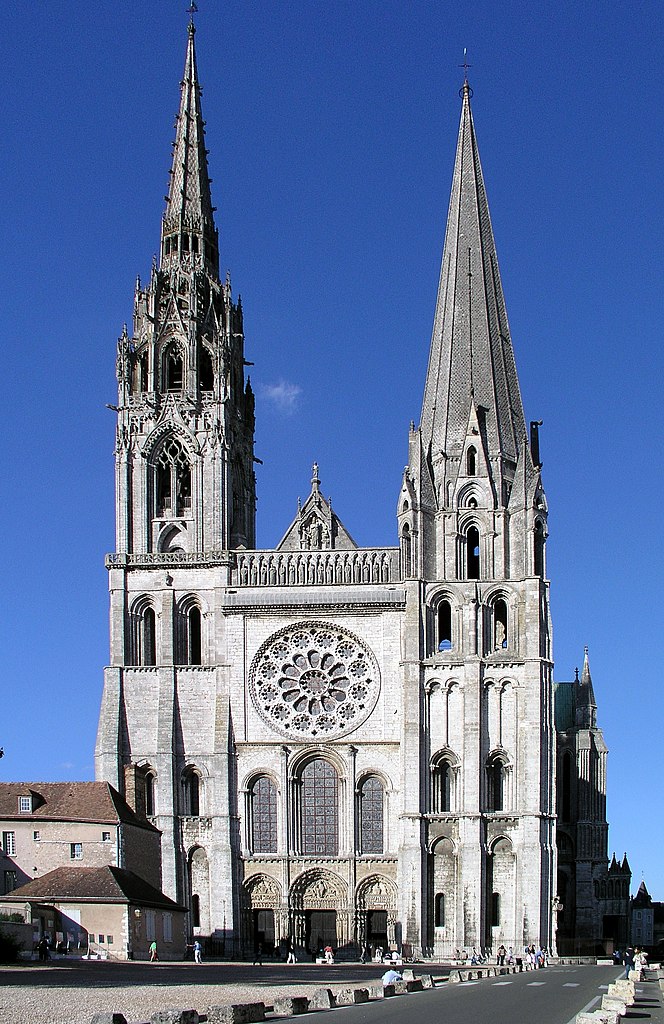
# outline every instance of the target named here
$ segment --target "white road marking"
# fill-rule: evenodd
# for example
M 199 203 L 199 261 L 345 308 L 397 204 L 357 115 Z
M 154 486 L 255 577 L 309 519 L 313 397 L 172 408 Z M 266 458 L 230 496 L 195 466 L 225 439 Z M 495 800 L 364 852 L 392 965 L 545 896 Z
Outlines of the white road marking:
M 528 983 L 527 987 L 535 987 L 542 986 L 546 984 L 546 982 L 530 982 L 532 983 Z
M 510 985 L 514 982 L 508 981 L 499 981 L 501 982 L 496 982 L 492 983 L 494 988 L 495 987 L 509 985 Z
M 564 983 L 562 987 L 579 987 L 579 983 Z M 600 986 L 600 988 L 607 988 L 608 990 L 608 986 Z

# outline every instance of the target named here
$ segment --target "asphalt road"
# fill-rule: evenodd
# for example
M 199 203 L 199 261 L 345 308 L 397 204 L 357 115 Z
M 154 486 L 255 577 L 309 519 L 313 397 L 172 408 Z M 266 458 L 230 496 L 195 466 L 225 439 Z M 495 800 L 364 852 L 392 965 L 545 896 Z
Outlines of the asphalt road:
M 572 1024 L 578 1011 L 597 1008 L 609 984 L 623 973 L 618 967 L 552 966 L 543 970 L 456 984 L 445 983 L 433 990 L 350 1007 L 342 1007 L 329 1011 L 311 1013 L 305 1017 L 309 1024 L 402 1024 L 404 1018 L 415 1017 L 418 1024 Z M 49 963 L 3 970 L 0 984 L 50 988 L 77 988 L 188 985 L 230 985 L 255 990 L 260 985 L 260 997 L 269 1004 L 271 987 L 288 985 L 296 995 L 300 986 L 339 987 L 358 987 L 378 981 L 384 969 L 379 965 L 340 964 L 332 966 L 266 964 L 262 967 L 236 963 L 179 964 L 113 963 L 58 961 Z M 654 979 L 637 986 L 637 1005 L 630 1010 L 628 1018 L 641 1020 L 649 1024 L 664 1024 L 661 993 Z M 414 966 L 416 975 L 433 970 L 428 965 L 420 964 Z M 447 970 L 433 968 L 434 975 L 442 975 Z

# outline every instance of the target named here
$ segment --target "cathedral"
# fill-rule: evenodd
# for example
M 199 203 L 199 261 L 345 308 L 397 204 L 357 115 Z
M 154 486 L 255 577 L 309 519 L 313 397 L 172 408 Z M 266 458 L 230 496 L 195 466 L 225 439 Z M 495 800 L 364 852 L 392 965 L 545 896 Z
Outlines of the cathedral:
M 243 308 L 219 273 L 219 240 L 212 206 L 193 27 L 190 23 L 160 252 L 146 283 L 136 282 L 132 331 L 124 330 L 117 346 L 116 550 L 107 557 L 110 592 L 110 666 L 106 668 L 96 750 L 96 771 L 161 831 L 163 891 L 188 909 L 190 933 L 218 942 L 225 953 L 243 954 L 257 947 L 314 952 L 328 944 L 342 954 L 375 947 L 442 959 L 460 948 L 568 944 L 570 953 L 591 947 L 620 928 L 611 918 L 628 899 L 607 900 L 606 749 L 599 729 L 587 658 L 581 679 L 554 686 L 546 554 L 547 506 L 541 478 L 538 423 L 525 421 L 471 108 L 471 90 L 466 80 L 420 423 L 408 432 L 408 464 L 396 488 L 395 547 L 359 547 L 325 496 L 315 462 L 308 494 L 274 550 L 256 549 L 254 450 L 255 402 L 245 371 Z M 630 885 L 626 860 L 619 884 Z

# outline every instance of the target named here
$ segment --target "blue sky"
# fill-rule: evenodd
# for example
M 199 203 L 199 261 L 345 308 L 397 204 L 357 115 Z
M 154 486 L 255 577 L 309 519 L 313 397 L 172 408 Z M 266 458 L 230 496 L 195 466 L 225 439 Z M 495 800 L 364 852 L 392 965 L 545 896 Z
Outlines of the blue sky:
M 407 452 L 408 423 L 419 418 L 458 123 L 463 47 L 468 47 L 474 113 L 527 419 L 544 419 L 541 438 L 551 531 L 548 549 L 557 680 L 571 679 L 588 643 L 600 719 L 609 748 L 610 850 L 628 851 L 636 888 L 643 874 L 654 897 L 664 899 L 660 665 L 663 566 L 661 433 L 664 111 L 664 9 L 659 2 L 396 2 L 199 0 L 197 46 L 223 266 L 231 269 L 234 292 L 242 295 L 252 380 L 257 394 L 258 544 L 270 547 L 280 538 L 309 489 L 312 461 L 318 460 L 323 490 L 358 544 L 393 544 L 396 539 L 395 505 Z M 0 778 L 90 779 L 103 667 L 108 658 L 106 552 L 114 548 L 113 416 L 115 343 L 124 321 L 130 321 L 135 276 L 147 277 L 159 234 L 186 38 L 186 3 L 173 0 L 18 3 L 0 10 L 2 276 L 4 491 L 6 546 L 1 615 L 3 635 Z

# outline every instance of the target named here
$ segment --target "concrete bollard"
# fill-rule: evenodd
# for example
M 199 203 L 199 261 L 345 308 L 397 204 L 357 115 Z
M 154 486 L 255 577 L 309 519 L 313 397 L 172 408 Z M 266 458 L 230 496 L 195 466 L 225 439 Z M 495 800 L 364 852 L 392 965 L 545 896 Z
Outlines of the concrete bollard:
M 313 992 L 309 999 L 309 1010 L 329 1009 L 335 1006 L 335 998 L 330 988 L 321 988 Z
M 256 1024 L 265 1020 L 265 1004 L 260 1002 L 245 1004 L 212 1005 L 208 1007 L 206 1013 L 208 1024 Z
M 421 974 L 420 978 L 423 988 L 426 989 L 434 988 L 434 980 L 432 975 L 428 974 Z
M 414 971 L 411 969 L 404 969 L 402 973 L 402 977 L 404 981 L 410 981 L 414 980 Z
M 337 992 L 335 998 L 337 1006 L 365 1003 L 369 1001 L 368 989 L 364 988 L 355 989 L 347 988 Z
M 309 1001 L 307 997 L 281 997 L 274 1000 L 274 1013 L 276 1014 L 292 1016 L 306 1013 L 309 1005 Z
M 448 981 L 451 983 L 459 983 L 461 980 L 461 973 L 458 969 L 450 970 Z
M 91 1024 L 127 1024 L 126 1019 L 122 1013 L 108 1012 L 101 1012 L 96 1014 L 92 1017 Z
M 423 990 L 423 985 L 421 979 L 417 979 L 409 980 L 405 981 L 407 992 L 415 992 Z
M 608 985 L 607 995 L 622 998 L 627 1003 L 632 1004 L 635 999 L 635 987 L 633 983 L 623 979 Z
M 402 980 L 393 983 L 394 991 L 395 995 L 407 994 L 408 990 L 408 985 L 409 983 Z
M 396 995 L 394 984 L 388 984 L 386 985 L 378 984 L 373 988 L 376 990 L 376 994 L 375 998 L 385 998 L 392 997 Z
M 174 1009 L 159 1010 L 151 1016 L 150 1020 L 151 1024 L 198 1024 L 199 1020 L 199 1016 L 197 1011 L 193 1009 Z
M 642 971 L 638 970 L 633 970 L 633 969 L 629 971 L 628 980 L 632 981 L 636 983 L 642 981 Z
M 608 1010 L 617 1013 L 622 1017 L 626 1015 L 627 1011 L 627 1005 L 624 1000 L 608 995 L 603 995 L 602 999 L 601 1008 L 603 1010 Z
M 608 1011 L 596 1011 L 588 1012 L 578 1013 L 576 1017 L 576 1024 L 619 1024 L 620 1020 L 620 1016 Z

